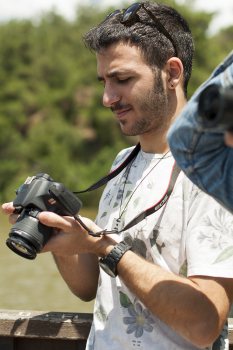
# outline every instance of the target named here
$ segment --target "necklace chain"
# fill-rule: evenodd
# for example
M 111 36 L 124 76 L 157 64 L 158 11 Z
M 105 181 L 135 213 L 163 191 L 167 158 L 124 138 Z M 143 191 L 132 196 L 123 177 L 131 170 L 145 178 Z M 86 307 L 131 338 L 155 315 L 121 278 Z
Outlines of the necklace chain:
M 126 210 L 130 201 L 134 194 L 141 184 L 145 179 L 154 169 L 166 156 L 170 151 L 167 151 L 156 163 L 141 180 L 132 192 L 125 206 L 121 212 L 121 210 L 124 194 L 125 188 L 129 175 L 130 171 L 135 160 L 135 159 L 130 163 L 125 172 L 125 179 L 122 192 L 120 205 L 119 212 L 119 216 L 117 220 L 120 220 L 122 216 Z

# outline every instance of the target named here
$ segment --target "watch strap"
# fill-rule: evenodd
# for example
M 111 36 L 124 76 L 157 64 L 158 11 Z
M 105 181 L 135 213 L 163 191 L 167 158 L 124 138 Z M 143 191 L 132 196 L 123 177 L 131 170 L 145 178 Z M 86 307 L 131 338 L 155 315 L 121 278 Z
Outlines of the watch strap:
M 114 246 L 114 247 L 110 252 L 109 254 L 99 260 L 100 265 L 102 268 L 106 266 L 110 272 L 109 274 L 113 277 L 113 276 L 117 276 L 117 265 L 122 257 L 126 252 L 132 248 L 132 247 L 125 242 L 126 241 L 121 241 L 121 242 Z M 104 268 L 105 272 L 109 273 L 106 270 L 106 268 Z

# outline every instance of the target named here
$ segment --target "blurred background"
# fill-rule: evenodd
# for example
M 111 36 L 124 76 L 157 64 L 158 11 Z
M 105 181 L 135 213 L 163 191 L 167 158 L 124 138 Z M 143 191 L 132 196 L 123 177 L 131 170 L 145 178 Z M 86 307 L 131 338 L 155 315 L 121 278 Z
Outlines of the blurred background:
M 134 143 L 135 139 L 123 137 L 109 110 L 103 108 L 101 102 L 102 87 L 97 83 L 95 55 L 89 52 L 83 44 L 82 35 L 91 27 L 103 19 L 112 9 L 126 7 L 133 2 L 112 1 L 38 0 L 34 2 L 27 0 L 0 0 L 0 161 L 0 203 L 14 199 L 16 189 L 25 181 L 26 177 L 42 172 L 49 173 L 57 182 L 63 182 L 71 191 L 77 191 L 85 188 L 107 173 L 116 153 L 122 148 Z M 92 310 L 93 303 L 83 303 L 71 294 L 58 273 L 52 258 L 49 254 L 41 254 L 32 262 L 17 256 L 4 245 L 10 228 L 5 217 L 0 214 L 0 308 L 88 312 Z M 172 1 L 166 0 L 165 3 L 174 7 L 184 15 L 191 27 L 195 41 L 196 49 L 193 72 L 189 87 L 189 97 L 193 93 L 222 59 L 232 50 L 233 26 L 233 5 L 231 0 L 205 2 L 197 0 Z M 80 196 L 83 203 L 84 215 L 95 218 L 100 191 Z

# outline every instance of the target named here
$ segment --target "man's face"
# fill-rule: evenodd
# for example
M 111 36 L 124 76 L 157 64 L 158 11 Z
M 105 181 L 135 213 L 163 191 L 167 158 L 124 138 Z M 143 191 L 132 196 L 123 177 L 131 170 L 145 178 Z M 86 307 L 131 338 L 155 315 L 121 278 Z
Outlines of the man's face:
M 104 106 L 111 108 L 113 112 L 120 124 L 122 132 L 126 135 L 132 136 L 139 135 L 160 129 L 166 124 L 168 111 L 168 98 L 167 94 L 164 90 L 163 82 L 164 78 L 163 73 L 158 71 L 157 74 L 146 64 L 138 48 L 134 46 L 122 43 L 118 43 L 112 45 L 106 49 L 97 54 L 97 67 L 98 79 L 103 82 L 104 86 L 103 101 Z

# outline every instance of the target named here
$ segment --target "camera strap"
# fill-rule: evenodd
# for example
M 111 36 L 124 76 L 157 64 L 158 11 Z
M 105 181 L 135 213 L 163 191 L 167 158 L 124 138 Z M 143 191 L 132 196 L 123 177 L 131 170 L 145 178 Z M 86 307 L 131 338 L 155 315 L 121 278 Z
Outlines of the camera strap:
M 159 201 L 149 208 L 148 208 L 140 213 L 129 222 L 123 229 L 118 232 L 119 233 L 131 228 L 143 220 L 148 216 L 154 213 L 164 206 L 165 204 L 168 200 L 172 192 L 175 185 L 175 183 L 180 172 L 180 168 L 178 167 L 176 163 L 174 163 L 171 174 L 168 186 L 165 193 L 164 194 Z
M 79 194 L 95 190 L 106 184 L 109 181 L 115 177 L 136 157 L 139 152 L 141 148 L 140 143 L 138 143 L 133 149 L 132 151 L 126 159 L 121 163 L 119 167 L 118 167 L 108 174 L 86 189 L 81 191 L 73 192 L 75 194 Z
M 143 220 L 148 216 L 154 213 L 163 207 L 167 202 L 174 188 L 177 179 L 181 169 L 177 166 L 176 161 L 173 166 L 169 182 L 167 189 L 165 193 L 158 202 L 153 205 L 140 213 L 135 217 L 125 226 L 119 231 L 115 229 L 113 230 L 103 230 L 95 233 L 89 230 L 87 227 L 78 216 L 75 216 L 75 219 L 82 225 L 84 229 L 88 231 L 89 234 L 95 237 L 99 237 L 103 235 L 112 234 L 118 234 L 133 227 Z M 125 164 L 118 173 L 126 166 Z M 129 163 L 128 159 L 126 159 L 127 163 L 128 165 Z M 117 169 L 118 171 L 119 169 L 123 164 Z M 139 152 L 140 148 L 139 148 L 137 153 Z M 128 158 L 132 155 L 132 152 L 129 157 Z M 112 178 L 116 176 L 115 174 Z M 133 159 L 132 157 L 131 160 Z M 107 178 L 106 176 L 105 179 Z

